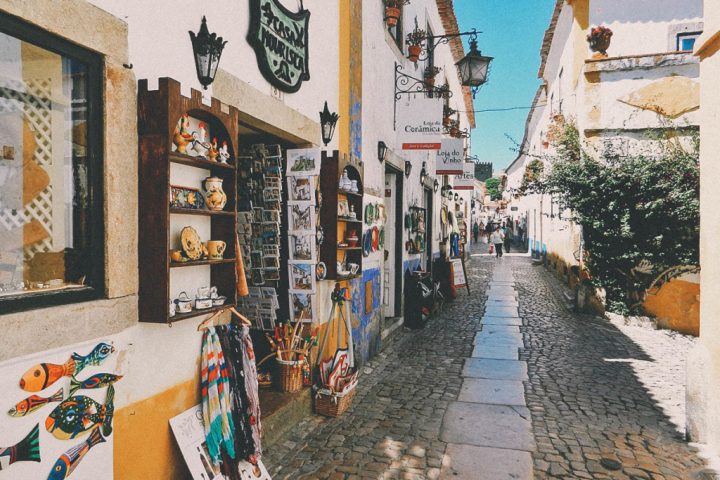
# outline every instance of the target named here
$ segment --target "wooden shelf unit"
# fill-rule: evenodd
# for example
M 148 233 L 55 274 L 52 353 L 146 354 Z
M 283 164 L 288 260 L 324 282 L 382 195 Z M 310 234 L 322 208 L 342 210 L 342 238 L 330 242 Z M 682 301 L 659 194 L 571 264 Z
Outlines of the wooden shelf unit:
M 181 96 L 180 83 L 170 78 L 160 78 L 158 90 L 149 91 L 147 80 L 140 80 L 138 87 L 139 181 L 139 318 L 141 322 L 168 323 L 210 313 L 236 304 L 236 292 L 237 276 L 234 259 L 238 253 L 235 247 L 237 182 L 236 155 L 237 149 L 239 111 L 231 106 L 224 106 L 214 97 L 210 106 L 203 103 L 201 92 L 192 89 L 190 97 Z M 219 212 L 170 208 L 170 164 L 178 164 L 209 171 L 211 176 L 223 178 L 223 189 L 228 197 L 224 211 Z M 169 316 L 170 286 L 170 270 L 177 267 L 204 266 L 210 269 L 211 285 L 217 287 L 219 295 L 227 296 L 226 305 Z M 170 215 L 190 215 L 209 217 L 211 236 L 202 240 L 222 240 L 226 242 L 225 259 L 175 263 L 169 260 L 169 249 L 179 248 L 179 239 L 170 238 Z M 212 135 L 220 141 L 227 141 L 231 157 L 227 165 L 173 151 L 173 134 L 178 121 L 185 112 L 207 124 Z
M 346 200 L 359 217 L 363 214 L 364 171 L 362 166 L 351 162 L 337 151 L 330 152 L 322 151 L 322 157 L 320 179 L 320 187 L 323 201 L 320 212 L 320 223 L 323 229 L 324 239 L 320 247 L 320 260 L 325 263 L 327 271 L 326 278 L 330 280 L 345 281 L 362 275 L 363 250 L 362 248 L 363 224 L 361 219 L 352 220 L 338 216 L 338 200 Z M 353 193 L 339 190 L 339 180 L 347 167 L 350 179 L 357 180 L 359 193 Z M 359 265 L 360 269 L 358 274 L 344 277 L 337 275 L 337 262 L 345 260 L 349 263 L 355 263 Z M 360 240 L 360 246 L 354 247 L 339 247 L 337 243 L 346 241 L 346 233 L 350 230 L 355 230 Z

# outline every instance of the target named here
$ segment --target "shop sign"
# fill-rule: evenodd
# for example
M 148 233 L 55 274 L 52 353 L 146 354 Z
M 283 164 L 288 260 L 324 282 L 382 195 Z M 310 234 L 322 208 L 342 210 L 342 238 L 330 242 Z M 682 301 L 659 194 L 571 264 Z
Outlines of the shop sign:
M 464 175 L 465 172 L 464 167 L 465 160 L 464 139 L 442 139 L 440 147 L 436 155 L 436 175 Z
M 463 169 L 464 171 L 462 175 L 457 175 L 454 177 L 453 188 L 455 190 L 473 190 L 475 177 L 474 176 L 474 168 L 475 164 L 471 162 L 465 162 L 463 165 Z
M 296 13 L 289 10 L 275 0 L 250 0 L 250 28 L 247 39 L 255 51 L 259 68 L 266 80 L 278 89 L 284 92 L 293 93 L 299 90 L 303 81 L 310 79 L 309 68 L 308 27 L 310 12 L 303 9 Z
M 396 128 L 403 150 L 438 150 L 441 145 L 441 137 L 443 129 L 442 122 L 443 105 L 441 99 L 416 96 L 408 96 L 397 102 L 397 117 Z

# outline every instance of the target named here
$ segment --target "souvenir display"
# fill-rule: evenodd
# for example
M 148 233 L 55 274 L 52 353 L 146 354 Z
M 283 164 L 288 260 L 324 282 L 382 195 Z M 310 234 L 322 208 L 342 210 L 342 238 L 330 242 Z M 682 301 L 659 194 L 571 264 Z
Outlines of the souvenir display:
M 289 273 L 290 281 L 289 288 L 290 292 L 314 293 L 316 290 L 316 278 L 314 270 L 314 265 L 309 263 L 291 263 L 289 266 Z
M 47 480 L 63 480 L 69 476 L 79 464 L 88 452 L 95 446 L 106 441 L 100 431 L 100 427 L 96 427 L 85 441 L 73 447 L 60 456 L 53 466 Z
M 187 154 L 187 147 L 193 140 L 192 134 L 190 131 L 190 120 L 188 114 L 184 113 L 178 121 L 173 134 L 173 144 L 177 152 L 183 154 Z
M 219 240 L 211 240 L 207 242 L 208 259 L 213 260 L 219 260 L 223 259 L 223 255 L 226 248 L 226 242 Z
M 114 397 L 114 388 L 111 384 L 107 389 L 104 405 L 100 404 L 91 398 L 84 396 L 72 396 L 65 400 L 50 413 L 45 422 L 45 429 L 56 438 L 62 440 L 74 439 L 87 433 L 97 426 L 101 427 L 101 431 L 105 437 L 112 433 L 112 422 L 114 411 L 113 401 Z
M 223 189 L 223 179 L 214 176 L 212 177 L 207 177 L 203 182 L 203 187 L 205 191 L 205 202 L 208 208 L 213 211 L 222 211 L 227 202 L 227 197 Z
M 123 375 L 117 375 L 106 373 L 102 373 L 93 375 L 82 381 L 78 381 L 75 377 L 71 378 L 70 390 L 69 395 L 73 395 L 78 389 L 97 389 L 107 387 L 122 379 Z M 62 400 L 62 395 L 59 399 Z
M 40 409 L 45 405 L 55 402 L 61 402 L 63 399 L 63 389 L 61 388 L 57 392 L 50 397 L 46 398 L 35 395 L 26 398 L 18 403 L 12 408 L 8 412 L 9 415 L 15 417 L 22 417 Z
M 188 296 L 186 292 L 181 292 L 178 297 L 178 298 L 173 301 L 176 305 L 176 311 L 179 313 L 188 313 L 192 311 L 192 300 Z
M 18 462 L 40 462 L 39 429 L 39 425 L 35 425 L 31 431 L 20 441 L 14 445 L 7 447 L 0 447 L 0 471 L 6 470 L 11 465 Z
M 185 187 L 170 185 L 170 208 L 189 209 L 197 210 L 206 208 L 205 207 L 204 197 L 197 188 Z
M 192 260 L 201 260 L 203 253 L 203 245 L 197 232 L 193 227 L 187 226 L 182 229 L 180 237 L 182 248 L 187 257 Z
M 287 151 L 287 168 L 286 172 L 287 176 L 316 176 L 320 174 L 321 154 L 320 149 L 313 148 L 311 149 L 296 149 Z
M 379 231 L 377 227 L 373 227 L 371 231 L 372 241 L 372 251 L 374 252 L 378 250 L 379 246 Z
M 84 368 L 90 365 L 98 366 L 115 350 L 112 345 L 105 343 L 100 343 L 85 357 L 74 352 L 69 359 L 62 365 L 43 363 L 34 366 L 27 371 L 22 377 L 19 383 L 20 388 L 29 392 L 38 392 L 48 387 L 64 376 L 70 377 L 75 376 L 81 372 Z

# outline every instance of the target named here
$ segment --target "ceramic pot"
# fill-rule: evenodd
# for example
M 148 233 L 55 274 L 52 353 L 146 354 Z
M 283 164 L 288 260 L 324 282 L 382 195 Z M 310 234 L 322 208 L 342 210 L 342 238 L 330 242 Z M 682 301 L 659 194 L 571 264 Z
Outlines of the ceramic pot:
M 208 258 L 211 260 L 222 260 L 224 252 L 226 248 L 226 242 L 218 240 L 211 240 L 207 242 Z
M 203 182 L 203 188 L 205 191 L 205 203 L 210 210 L 217 211 L 222 211 L 227 202 L 227 197 L 222 187 L 223 183 L 223 179 L 216 177 L 207 177 Z
M 400 9 L 396 7 L 386 7 L 385 12 L 385 19 L 386 23 L 389 27 L 393 27 L 397 25 L 400 15 Z
M 188 296 L 186 292 L 181 292 L 176 300 L 174 301 L 176 305 L 176 311 L 179 313 L 188 313 L 192 311 L 192 300 Z
M 417 62 L 422 51 L 422 47 L 419 45 L 411 45 L 409 46 L 408 47 L 408 59 L 414 63 L 418 63 Z
M 347 240 L 349 247 L 357 247 L 357 246 L 359 242 L 359 238 L 357 234 L 356 230 L 351 230 L 348 235 Z

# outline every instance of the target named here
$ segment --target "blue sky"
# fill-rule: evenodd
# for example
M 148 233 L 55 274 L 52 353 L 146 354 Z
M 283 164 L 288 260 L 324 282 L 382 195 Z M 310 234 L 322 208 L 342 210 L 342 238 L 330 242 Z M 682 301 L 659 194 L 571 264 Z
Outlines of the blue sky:
M 544 32 L 548 26 L 555 2 L 554 0 L 454 0 L 455 9 L 461 32 L 475 28 L 483 32 L 478 39 L 478 46 L 483 54 L 494 57 L 488 83 L 481 88 L 475 99 L 475 110 L 529 106 L 540 82 L 537 76 L 540 59 L 539 54 Z M 522 141 L 525 123 L 529 109 L 501 112 L 476 113 L 477 127 L 472 134 L 472 152 L 482 161 L 491 161 L 495 170 L 506 168 L 514 159 L 517 153 L 509 149 L 515 147 L 505 134 L 510 136 L 518 142 Z M 462 37 L 468 51 L 468 37 Z

